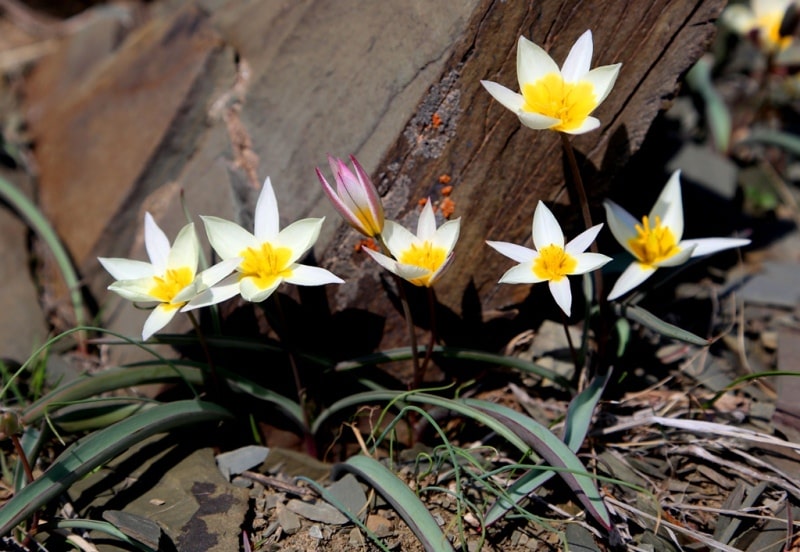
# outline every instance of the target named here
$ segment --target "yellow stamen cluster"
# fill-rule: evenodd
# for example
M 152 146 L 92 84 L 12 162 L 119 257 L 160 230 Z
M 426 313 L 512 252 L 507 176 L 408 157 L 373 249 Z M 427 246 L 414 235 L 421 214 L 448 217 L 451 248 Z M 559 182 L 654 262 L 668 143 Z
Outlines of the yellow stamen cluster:
M 566 252 L 563 248 L 555 244 L 551 244 L 539 250 L 539 256 L 535 259 L 532 269 L 534 274 L 539 278 L 549 281 L 558 281 L 565 277 L 569 274 L 573 273 L 577 265 L 577 260 Z
M 568 131 L 579 127 L 597 106 L 597 100 L 592 83 L 585 81 L 574 83 L 565 82 L 560 74 L 550 73 L 533 83 L 525 83 L 521 91 L 525 101 L 522 110 L 529 112 L 536 113 L 561 120 L 560 123 L 551 128 L 557 131 Z
M 187 267 L 182 267 L 175 269 L 168 269 L 163 278 L 157 276 L 153 277 L 154 284 L 148 293 L 153 297 L 166 304 L 170 304 L 175 296 L 193 281 L 193 275 L 191 269 Z M 180 308 L 183 303 L 173 305 L 174 308 Z
M 446 252 L 444 248 L 436 246 L 428 240 L 419 245 L 413 244 L 401 254 L 398 260 L 401 264 L 406 264 L 428 269 L 430 274 L 411 280 L 409 280 L 412 284 L 420 286 L 429 286 L 431 277 L 443 264 L 446 259 Z
M 290 266 L 291 250 L 284 247 L 274 247 L 269 243 L 264 242 L 258 249 L 248 248 L 242 251 L 240 255 L 243 259 L 239 267 L 241 278 L 252 277 L 259 288 L 264 289 L 272 286 L 278 278 L 288 278 L 292 273 Z
M 680 251 L 675 237 L 670 228 L 662 225 L 660 217 L 656 216 L 654 225 L 652 226 L 648 216 L 644 216 L 641 224 L 635 226 L 637 236 L 629 240 L 628 244 L 633 254 L 645 265 L 652 266 L 676 254 Z
M 792 36 L 781 36 L 780 30 L 784 15 L 785 14 L 776 12 L 762 15 L 756 20 L 754 27 L 760 31 L 760 38 L 766 48 L 771 51 L 781 51 L 790 45 L 792 41 Z

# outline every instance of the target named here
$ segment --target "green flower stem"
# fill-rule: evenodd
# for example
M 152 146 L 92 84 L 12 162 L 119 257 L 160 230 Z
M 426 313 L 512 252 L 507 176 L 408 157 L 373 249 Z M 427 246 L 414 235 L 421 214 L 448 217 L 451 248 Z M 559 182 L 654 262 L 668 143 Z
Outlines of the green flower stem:
M 72 302 L 76 326 L 82 326 L 86 325 L 85 309 L 81 289 L 81 284 L 68 253 L 62 244 L 53 228 L 43 215 L 31 201 L 11 183 L 0 177 L 0 196 L 13 206 L 47 245 L 51 251 L 68 288 L 71 302 Z M 86 352 L 86 336 L 84 332 L 78 332 L 77 337 L 78 343 L 82 352 Z
M 413 321 L 407 295 L 404 286 L 403 279 L 398 276 L 393 274 L 396 284 L 406 324 L 407 331 L 409 335 L 413 366 L 413 378 L 411 388 L 416 390 L 421 383 L 422 369 L 420 362 L 417 346 L 417 340 Z M 374 237 L 380 245 L 383 254 L 389 257 L 393 256 L 386 245 L 382 235 L 379 234 Z
M 307 398 L 307 390 L 302 378 L 294 353 L 294 348 L 293 341 L 290 336 L 290 331 L 279 299 L 278 292 L 272 294 L 276 308 L 277 313 L 282 329 L 280 333 L 281 340 L 285 343 L 288 358 L 292 369 L 293 375 L 303 419 L 303 427 L 304 439 L 307 453 L 314 458 L 318 458 L 318 452 L 311 429 L 311 418 Z
M 186 313 L 196 333 L 208 366 L 208 371 L 203 371 L 204 379 L 210 379 L 210 381 L 206 381 L 206 389 L 209 394 L 217 393 L 222 390 L 223 380 L 218 376 L 214 362 L 209 349 L 207 341 L 198 321 L 193 312 L 190 311 Z
M 608 310 L 606 301 L 604 300 L 602 274 L 599 269 L 592 272 L 594 280 L 594 294 L 597 299 L 599 310 L 599 322 L 597 335 L 598 353 L 600 373 L 604 373 L 608 362 L 605 352 L 610 333 L 607 315 Z M 564 150 L 573 176 L 573 186 L 579 201 L 585 228 L 589 229 L 593 226 L 588 199 L 577 162 L 573 146 L 568 135 L 560 133 Z M 590 248 L 591 252 L 600 253 L 597 244 L 594 240 Z M 576 377 L 580 376 L 577 370 Z M 588 322 L 586 325 L 588 330 Z
M 573 363 L 575 367 L 576 374 L 580 371 L 582 364 L 579 359 L 579 356 L 573 343 L 571 335 L 569 329 L 568 320 L 565 313 L 559 309 L 561 317 L 563 327 Z
M 437 301 L 434 289 L 433 287 L 427 287 L 427 293 L 429 306 L 430 336 L 429 340 L 419 374 L 419 381 L 415 382 L 415 389 L 420 387 L 424 379 L 424 376 L 432 356 L 434 347 L 437 340 L 436 322 L 435 311 Z

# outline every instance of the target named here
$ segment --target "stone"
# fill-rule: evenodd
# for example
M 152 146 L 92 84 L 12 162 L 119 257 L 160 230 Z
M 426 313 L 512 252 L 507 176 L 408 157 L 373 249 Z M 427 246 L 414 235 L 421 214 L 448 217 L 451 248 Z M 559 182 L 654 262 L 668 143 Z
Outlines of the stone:
M 256 445 L 250 445 L 216 455 L 216 462 L 219 469 L 222 474 L 226 479 L 230 480 L 233 475 L 238 475 L 245 471 L 253 468 L 262 464 L 269 454 L 269 448 Z
M 341 525 L 351 521 L 345 515 L 336 508 L 325 502 L 319 501 L 311 502 L 307 502 L 297 499 L 290 499 L 286 505 L 287 509 L 309 520 L 332 525 Z
M 277 520 L 283 532 L 290 535 L 296 533 L 300 529 L 302 525 L 300 517 L 290 510 L 283 504 L 279 504 L 276 509 Z
M 334 483 L 327 487 L 327 491 L 354 515 L 358 515 L 359 519 L 363 521 L 366 516 L 368 500 L 363 488 L 354 475 L 348 473 Z
M 394 527 L 391 521 L 379 514 L 371 514 L 367 516 L 366 525 L 367 529 L 375 534 L 377 537 L 382 538 L 388 537 L 392 535 L 394 531 Z

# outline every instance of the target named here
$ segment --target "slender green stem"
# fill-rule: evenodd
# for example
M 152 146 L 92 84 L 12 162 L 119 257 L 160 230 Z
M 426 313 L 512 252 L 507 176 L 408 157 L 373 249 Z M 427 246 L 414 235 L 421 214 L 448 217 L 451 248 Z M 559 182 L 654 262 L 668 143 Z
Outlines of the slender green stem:
M 13 206 L 47 245 L 51 251 L 67 286 L 74 313 L 76 326 L 82 326 L 86 324 L 86 315 L 83 300 L 80 281 L 67 251 L 53 228 L 36 206 L 19 190 L 7 180 L 0 178 L 0 196 Z M 78 331 L 77 338 L 81 352 L 86 353 L 86 334 Z
M 16 452 L 19 457 L 21 463 L 26 477 L 27 483 L 32 483 L 34 480 L 32 469 L 28 460 L 24 449 L 17 434 L 13 433 L 10 436 Z M 29 542 L 33 534 L 37 531 L 38 521 L 38 511 L 33 513 L 33 516 L 29 526 L 30 531 L 26 536 L 24 542 Z
M 191 322 L 196 333 L 208 366 L 208 371 L 203 371 L 204 376 L 210 376 L 210 381 L 206 381 L 206 389 L 207 393 L 212 394 L 216 393 L 222 389 L 223 381 L 218 375 L 216 369 L 206 338 L 193 312 L 189 311 L 187 314 Z
M 573 363 L 575 367 L 576 373 L 580 372 L 582 365 L 579 359 L 578 353 L 574 345 L 569 329 L 568 321 L 567 317 L 565 313 L 559 309 L 561 316 L 562 323 Z
M 598 347 L 598 360 L 603 364 L 600 368 L 600 373 L 604 373 L 607 364 L 607 360 L 605 352 L 610 333 L 609 324 L 607 317 L 608 309 L 603 293 L 603 286 L 602 273 L 599 269 L 592 272 L 594 283 L 594 291 L 599 309 L 599 321 L 597 337 Z M 572 143 L 566 134 L 561 133 L 562 143 L 573 177 L 572 181 L 574 191 L 578 198 L 585 227 L 588 229 L 594 226 L 592 221 L 589 202 L 586 193 Z M 597 244 L 594 240 L 591 245 L 592 253 L 600 253 Z M 585 331 L 588 331 L 588 319 L 586 326 Z
M 418 380 L 415 384 L 415 388 L 418 388 L 422 384 L 427 367 L 431 359 L 434 347 L 437 340 L 436 318 L 435 313 L 436 304 L 437 302 L 435 292 L 433 287 L 428 287 L 427 290 L 429 309 L 430 335 L 424 358 L 420 370 Z
M 284 312 L 277 292 L 272 294 L 276 308 L 277 314 L 282 328 L 280 334 L 281 339 L 285 346 L 293 375 L 303 419 L 303 423 L 304 439 L 307 453 L 312 457 L 317 458 L 318 451 L 313 436 L 310 431 L 311 425 L 311 419 L 307 397 L 307 389 L 303 381 L 299 366 L 294 355 L 294 345 Z
M 406 324 L 406 328 L 409 335 L 410 345 L 412 353 L 413 369 L 413 378 L 411 386 L 412 389 L 417 389 L 421 382 L 422 369 L 417 348 L 417 338 L 406 291 L 405 290 L 403 279 L 396 275 L 393 275 L 395 280 Z M 383 254 L 387 256 L 391 257 L 391 253 L 386 245 L 382 235 L 377 235 L 375 239 L 380 245 Z

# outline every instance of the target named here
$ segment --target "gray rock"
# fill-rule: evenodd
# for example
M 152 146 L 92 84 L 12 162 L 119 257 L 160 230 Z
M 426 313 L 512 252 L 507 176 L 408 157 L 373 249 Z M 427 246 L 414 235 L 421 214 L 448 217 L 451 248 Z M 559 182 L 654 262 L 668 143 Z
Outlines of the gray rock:
M 328 492 L 339 501 L 352 513 L 358 515 L 359 519 L 363 521 L 366 517 L 367 496 L 357 478 L 351 474 L 347 474 L 327 488 Z
M 309 520 L 334 525 L 341 525 L 346 523 L 350 520 L 336 508 L 324 502 L 319 501 L 314 503 L 306 502 L 296 499 L 292 499 L 287 503 L 286 508 L 291 511 Z
M 216 456 L 217 466 L 222 474 L 226 479 L 230 480 L 232 475 L 238 475 L 245 471 L 260 465 L 267 457 L 269 453 L 269 448 L 256 445 L 249 445 L 238 449 L 222 453 Z
M 279 503 L 276 510 L 277 518 L 278 522 L 285 533 L 290 535 L 296 533 L 301 527 L 301 520 L 299 516 L 287 509 L 287 507 Z

